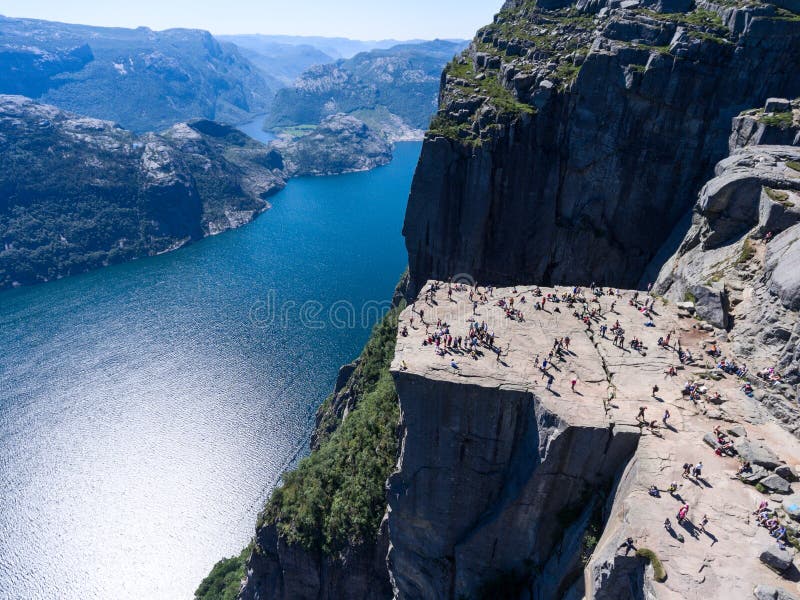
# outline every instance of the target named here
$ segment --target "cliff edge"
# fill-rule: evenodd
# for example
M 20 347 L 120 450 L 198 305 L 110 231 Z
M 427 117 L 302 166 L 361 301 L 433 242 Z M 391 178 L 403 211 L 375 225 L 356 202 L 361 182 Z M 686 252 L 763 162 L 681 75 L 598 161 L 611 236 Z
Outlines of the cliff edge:
M 404 229 L 414 292 L 429 278 L 443 279 L 467 273 L 474 280 L 502 285 L 523 282 L 633 286 L 683 215 L 689 211 L 699 190 L 717 162 L 726 156 L 731 118 L 771 97 L 796 97 L 800 92 L 800 16 L 770 3 L 612 1 L 540 2 L 509 0 L 491 25 L 480 30 L 470 47 L 444 70 L 438 111 L 427 134 L 412 189 Z

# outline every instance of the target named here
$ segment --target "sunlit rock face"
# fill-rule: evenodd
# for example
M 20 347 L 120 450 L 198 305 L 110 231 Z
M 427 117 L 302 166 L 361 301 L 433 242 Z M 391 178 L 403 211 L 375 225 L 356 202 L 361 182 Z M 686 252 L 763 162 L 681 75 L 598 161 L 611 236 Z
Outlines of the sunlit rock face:
M 692 10 L 639 3 L 608 4 L 604 2 L 561 3 L 553 9 L 520 1 L 507 3 L 493 24 L 481 29 L 470 48 L 447 68 L 442 79 L 439 111 L 426 138 L 409 203 L 404 230 L 414 291 L 429 277 L 444 279 L 463 273 L 480 282 L 502 284 L 525 282 L 572 284 L 598 282 L 629 287 L 637 284 L 648 263 L 692 204 L 717 162 L 726 156 L 731 119 L 744 109 L 761 106 L 768 97 L 796 97 L 800 92 L 800 23 L 769 3 L 731 10 L 708 2 Z

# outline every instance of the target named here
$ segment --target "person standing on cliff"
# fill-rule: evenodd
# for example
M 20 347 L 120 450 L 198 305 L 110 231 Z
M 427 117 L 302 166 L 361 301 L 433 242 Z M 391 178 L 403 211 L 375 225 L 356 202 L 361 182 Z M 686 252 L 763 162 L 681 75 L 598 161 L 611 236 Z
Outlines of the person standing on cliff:
M 690 508 L 688 503 L 682 506 L 679 511 L 677 515 L 677 519 L 679 524 L 683 522 L 686 518 L 688 514 L 689 508 Z
M 647 407 L 645 406 L 640 406 L 639 411 L 637 415 L 636 420 L 640 422 L 646 422 L 645 413 Z
M 577 383 L 577 379 L 572 379 L 571 384 L 571 388 L 572 392 L 576 392 L 575 387 Z
M 705 528 L 709 521 L 707 514 L 704 514 L 700 522 L 699 528 L 701 532 L 706 533 L 706 532 Z
M 619 547 L 619 549 L 625 549 L 626 557 L 631 550 L 636 551 L 637 550 L 632 537 L 628 537 Z

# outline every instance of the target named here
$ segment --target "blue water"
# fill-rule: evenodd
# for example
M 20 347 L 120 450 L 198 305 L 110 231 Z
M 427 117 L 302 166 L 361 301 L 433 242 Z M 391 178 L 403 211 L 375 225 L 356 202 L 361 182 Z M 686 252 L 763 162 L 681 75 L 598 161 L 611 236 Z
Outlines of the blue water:
M 273 208 L 249 225 L 175 252 L 0 295 L 0 599 L 188 599 L 216 559 L 237 553 L 251 537 L 256 515 L 281 473 L 306 447 L 316 407 L 331 390 L 339 366 L 357 356 L 378 313 L 371 301 L 387 301 L 407 261 L 399 230 L 420 144 L 399 144 L 392 164 L 368 173 L 294 180 L 272 200 Z
M 239 126 L 238 129 L 253 138 L 265 144 L 277 138 L 275 135 L 262 129 L 263 124 L 267 115 L 259 115 L 252 120 Z

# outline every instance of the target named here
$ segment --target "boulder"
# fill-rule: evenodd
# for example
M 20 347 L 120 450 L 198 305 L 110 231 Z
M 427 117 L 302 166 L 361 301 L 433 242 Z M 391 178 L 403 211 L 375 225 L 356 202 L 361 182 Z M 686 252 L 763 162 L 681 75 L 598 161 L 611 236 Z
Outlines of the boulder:
M 703 437 L 703 441 L 713 449 L 716 450 L 719 445 L 716 440 L 715 436 L 711 433 L 706 433 Z
M 727 304 L 726 296 L 722 286 L 716 285 L 711 286 L 701 285 L 690 286 L 690 292 L 695 296 L 695 302 L 694 304 L 697 315 L 711 325 L 718 328 L 726 328 L 728 321 L 728 316 L 726 308 Z
M 800 263 L 800 244 L 795 243 L 800 239 L 800 227 L 794 226 L 775 237 L 769 244 L 766 259 L 766 270 L 770 277 L 769 282 L 769 289 L 771 293 L 777 296 L 785 307 L 791 310 L 800 310 L 800 271 L 795 266 Z
M 789 482 L 798 482 L 798 477 L 794 470 L 788 465 L 781 465 L 775 469 L 775 473 L 783 478 Z
M 771 474 L 760 481 L 759 483 L 769 491 L 781 494 L 787 494 L 791 493 L 791 487 L 790 483 L 777 474 Z
M 776 468 L 783 463 L 771 449 L 760 443 L 751 441 L 745 438 L 740 438 L 734 444 L 734 448 L 743 459 L 750 462 L 754 465 L 759 465 L 767 469 L 771 470 Z
M 796 596 L 791 594 L 784 589 L 760 585 L 755 588 L 753 593 L 756 600 L 799 600 Z
M 744 427 L 740 425 L 736 425 L 727 429 L 727 433 L 733 437 L 742 438 L 746 437 L 747 435 L 746 431 Z
M 782 507 L 788 516 L 796 521 L 800 521 L 800 495 L 794 495 L 788 497 L 784 499 L 782 503 Z
M 740 476 L 740 479 L 745 483 L 750 485 L 754 485 L 769 475 L 769 472 L 761 466 L 754 466 L 751 473 L 746 473 Z
M 695 310 L 695 306 L 693 302 L 690 302 L 686 301 L 684 302 L 678 302 L 676 305 L 678 309 L 688 311 L 686 312 L 693 313 Z
M 788 112 L 791 108 L 791 104 L 790 100 L 782 98 L 769 98 L 766 102 L 764 112 L 770 113 L 781 112 Z
M 793 564 L 793 555 L 789 550 L 780 548 L 777 544 L 771 545 L 762 551 L 759 558 L 767 566 L 780 574 L 786 572 Z
M 800 210 L 791 199 L 787 190 L 776 190 L 765 187 L 760 199 L 758 225 L 760 234 L 765 235 L 768 231 L 775 235 L 791 227 L 800 221 Z

